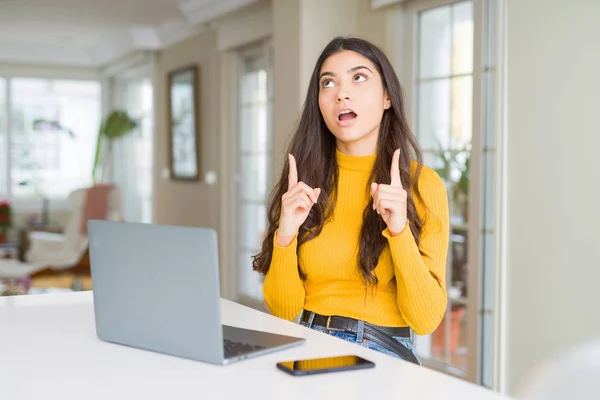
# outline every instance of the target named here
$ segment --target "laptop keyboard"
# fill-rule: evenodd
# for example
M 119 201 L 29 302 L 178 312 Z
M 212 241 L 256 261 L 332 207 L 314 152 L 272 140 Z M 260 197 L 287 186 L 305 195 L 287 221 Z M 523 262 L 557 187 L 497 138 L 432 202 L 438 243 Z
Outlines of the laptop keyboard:
M 228 339 L 224 339 L 224 352 L 225 358 L 229 358 L 237 356 L 242 354 L 246 354 L 251 352 L 260 350 L 266 348 L 263 346 L 253 345 L 246 343 L 240 342 L 236 342 Z

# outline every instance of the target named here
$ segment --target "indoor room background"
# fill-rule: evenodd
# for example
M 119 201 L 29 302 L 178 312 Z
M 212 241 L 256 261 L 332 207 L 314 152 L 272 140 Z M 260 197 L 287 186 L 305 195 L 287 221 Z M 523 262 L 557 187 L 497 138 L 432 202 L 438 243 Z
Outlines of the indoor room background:
M 423 151 L 425 164 L 435 169 L 446 185 L 450 201 L 451 230 L 447 269 L 448 311 L 434 334 L 416 337 L 416 350 L 427 366 L 512 395 L 519 393 L 531 370 L 563 351 L 600 336 L 595 297 L 600 279 L 600 175 L 598 106 L 600 102 L 599 2 L 590 0 L 127 0 L 80 4 L 76 1 L 48 0 L 43 3 L 0 1 L 0 210 L 11 210 L 0 231 L 7 257 L 27 257 L 27 235 L 34 231 L 63 235 L 75 212 L 70 195 L 78 189 L 106 184 L 118 187 L 118 215 L 125 221 L 215 228 L 218 234 L 222 297 L 265 311 L 261 277 L 250 266 L 266 231 L 266 208 L 272 186 L 281 173 L 288 138 L 298 119 L 314 63 L 325 44 L 336 35 L 364 37 L 382 48 L 391 60 L 403 86 L 410 123 Z M 89 279 L 78 272 L 76 278 L 31 277 L 31 293 L 94 288 Z M 115 111 L 123 112 L 123 131 L 107 123 Z

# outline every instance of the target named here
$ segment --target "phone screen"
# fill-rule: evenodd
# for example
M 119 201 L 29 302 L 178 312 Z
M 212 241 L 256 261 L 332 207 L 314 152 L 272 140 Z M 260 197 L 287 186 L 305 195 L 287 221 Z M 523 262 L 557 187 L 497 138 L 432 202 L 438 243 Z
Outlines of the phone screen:
M 363 358 L 353 355 L 347 355 L 345 356 L 340 356 L 312 359 L 298 360 L 281 362 L 277 363 L 277 367 L 282 370 L 293 375 L 305 375 L 341 371 L 358 369 L 371 368 L 375 366 L 374 363 Z

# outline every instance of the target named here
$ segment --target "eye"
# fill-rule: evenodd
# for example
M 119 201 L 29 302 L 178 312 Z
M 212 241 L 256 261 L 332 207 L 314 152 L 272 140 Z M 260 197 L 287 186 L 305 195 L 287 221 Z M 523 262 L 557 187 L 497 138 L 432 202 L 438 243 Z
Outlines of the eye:
M 353 77 L 354 82 L 363 82 L 367 80 L 367 77 L 363 74 L 358 74 Z
M 322 81 L 322 86 L 325 88 L 333 87 L 334 83 L 331 79 L 326 79 Z

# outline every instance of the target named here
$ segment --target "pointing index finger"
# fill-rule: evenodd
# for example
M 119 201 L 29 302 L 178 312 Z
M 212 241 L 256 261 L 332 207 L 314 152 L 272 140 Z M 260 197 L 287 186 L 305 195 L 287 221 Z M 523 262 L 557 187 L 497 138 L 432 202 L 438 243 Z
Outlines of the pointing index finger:
M 402 187 L 401 179 L 400 174 L 399 157 L 400 149 L 398 149 L 394 152 L 392 160 L 390 173 L 391 179 L 391 186 Z
M 289 165 L 288 182 L 288 191 L 295 185 L 298 183 L 298 178 L 296 162 L 294 156 L 290 154 L 288 154 Z

